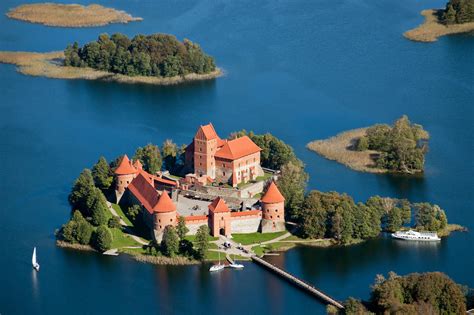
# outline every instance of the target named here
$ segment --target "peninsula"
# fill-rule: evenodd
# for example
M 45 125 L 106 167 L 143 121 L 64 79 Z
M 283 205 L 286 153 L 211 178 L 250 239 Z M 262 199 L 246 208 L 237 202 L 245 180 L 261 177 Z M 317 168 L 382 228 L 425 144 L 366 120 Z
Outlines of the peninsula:
M 56 27 L 90 27 L 101 26 L 113 23 L 125 23 L 143 20 L 138 17 L 133 17 L 128 13 L 99 5 L 93 4 L 86 6 L 75 4 L 43 3 L 21 5 L 12 9 L 6 14 L 9 18 Z
M 102 33 L 97 41 L 85 45 L 80 49 L 77 43 L 68 46 L 64 52 L 60 51 L 46 53 L 24 52 L 0 51 L 0 63 L 14 64 L 18 66 L 18 71 L 26 75 L 63 79 L 103 80 L 124 83 L 136 83 L 160 85 L 169 85 L 192 81 L 207 80 L 216 78 L 222 75 L 222 71 L 215 66 L 213 58 L 203 53 L 198 45 L 186 39 L 182 44 L 174 36 L 163 34 L 156 34 L 148 36 L 139 35 L 131 40 L 121 34 L 115 34 L 111 37 Z M 154 44 L 154 54 L 148 54 L 140 49 L 146 50 Z M 138 44 L 140 41 L 141 49 L 132 48 L 132 44 Z
M 307 176 L 302 162 L 297 159 L 292 148 L 270 134 L 259 135 L 244 131 L 235 132 L 225 139 L 219 137 L 212 124 L 200 126 L 189 144 L 178 146 L 170 140 L 165 141 L 161 148 L 152 144 L 137 148 L 132 160 L 123 155 L 109 163 L 103 157 L 90 169 L 85 169 L 76 180 L 69 196 L 72 212 L 71 218 L 57 233 L 58 246 L 82 250 L 95 250 L 108 253 L 122 252 L 132 255 L 139 261 L 160 264 L 193 264 L 205 260 L 217 260 L 219 253 L 235 255 L 239 260 L 262 255 L 270 251 L 286 250 L 298 244 L 314 246 L 348 245 L 376 237 L 383 231 L 395 231 L 410 223 L 412 210 L 416 213 L 414 229 L 436 231 L 443 237 L 463 227 L 448 224 L 446 214 L 439 206 L 426 203 L 413 204 L 405 200 L 377 197 L 370 197 L 366 203 L 355 203 L 350 196 L 333 192 L 325 193 L 314 190 L 305 195 Z M 222 245 L 230 242 L 234 246 L 228 251 Z
M 425 17 L 424 23 L 417 27 L 404 33 L 404 36 L 410 40 L 424 42 L 434 42 L 440 37 L 444 35 L 474 32 L 474 5 L 472 0 L 450 0 L 446 5 L 446 9 L 438 9 L 424 10 L 420 13 Z
M 316 152 L 324 157 L 338 162 L 358 171 L 374 173 L 385 173 L 389 172 L 396 173 L 413 174 L 423 172 L 424 164 L 424 156 L 427 151 L 427 142 L 429 138 L 429 134 L 419 125 L 411 123 L 406 115 L 399 119 L 391 126 L 385 124 L 352 130 L 341 133 L 334 137 L 324 140 L 316 140 L 307 144 L 307 148 Z

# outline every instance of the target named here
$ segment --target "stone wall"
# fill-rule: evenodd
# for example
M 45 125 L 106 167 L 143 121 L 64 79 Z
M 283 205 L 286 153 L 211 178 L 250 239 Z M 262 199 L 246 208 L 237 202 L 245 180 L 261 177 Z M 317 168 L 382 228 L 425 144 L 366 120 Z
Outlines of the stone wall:
M 189 230 L 187 234 L 188 235 L 195 235 L 197 232 L 200 226 L 204 225 L 208 226 L 208 219 L 206 215 L 205 218 L 193 220 L 190 220 L 188 219 L 189 217 L 186 218 L 186 226 Z
M 231 220 L 231 233 L 251 233 L 258 232 L 261 220 L 261 213 L 259 210 L 257 214 L 245 215 L 240 215 L 245 212 L 237 212 L 239 216 L 235 216 L 236 213 L 232 213 Z M 253 213 L 255 211 L 248 211 Z

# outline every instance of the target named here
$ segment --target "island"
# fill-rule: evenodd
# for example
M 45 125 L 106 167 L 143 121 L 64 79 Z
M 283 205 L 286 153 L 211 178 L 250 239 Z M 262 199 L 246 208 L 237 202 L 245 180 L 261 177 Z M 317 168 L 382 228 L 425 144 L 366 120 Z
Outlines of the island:
M 425 17 L 424 23 L 417 27 L 404 33 L 404 36 L 410 40 L 424 42 L 434 42 L 440 37 L 444 35 L 474 32 L 474 5 L 472 0 L 450 0 L 446 5 L 445 9 L 438 9 L 424 10 L 420 13 Z
M 125 83 L 136 83 L 160 85 L 168 85 L 194 81 L 214 79 L 222 75 L 222 71 L 215 66 L 214 59 L 203 52 L 199 45 L 188 40 L 181 42 L 171 35 L 166 34 L 138 35 L 131 39 L 117 32 L 110 37 L 106 34 L 100 35 L 97 41 L 86 44 L 82 47 L 75 43 L 67 47 L 64 52 L 60 51 L 45 53 L 0 51 L 0 63 L 17 64 L 19 72 L 28 75 L 62 79 L 104 80 Z
M 389 272 L 387 279 L 382 275 L 377 275 L 374 283 L 371 287 L 370 301 L 361 301 L 354 298 L 348 298 L 344 303 L 344 310 L 339 310 L 331 305 L 327 305 L 327 314 L 335 315 L 338 314 L 355 315 L 370 314 L 467 314 L 466 310 L 474 307 L 474 290 L 456 283 L 445 274 L 440 272 L 412 273 L 404 276 L 400 276 L 393 272 Z
M 128 13 L 96 4 L 91 4 L 87 6 L 76 4 L 42 3 L 29 4 L 21 5 L 10 10 L 6 15 L 10 18 L 28 22 L 41 24 L 49 26 L 62 27 L 90 27 L 101 26 L 113 23 L 126 23 L 134 21 L 140 21 L 143 19 L 138 17 L 133 17 Z
M 428 149 L 427 142 L 429 138 L 429 133 L 423 129 L 421 125 L 411 123 L 407 116 L 404 115 L 391 126 L 385 124 L 381 124 L 370 127 L 351 130 L 341 133 L 334 137 L 324 140 L 316 140 L 307 144 L 307 148 L 316 152 L 327 159 L 334 160 L 349 167 L 354 170 L 373 173 L 385 173 L 389 172 L 394 173 L 412 174 L 423 173 L 424 167 L 425 155 Z
M 228 259 L 247 260 L 270 252 L 286 250 L 297 245 L 321 246 L 348 245 L 379 236 L 382 231 L 391 232 L 407 228 L 435 231 L 441 236 L 446 236 L 452 231 L 462 229 L 461 226 L 449 224 L 446 214 L 439 206 L 426 203 L 411 203 L 407 200 L 373 196 L 364 203 L 357 203 L 348 195 L 335 192 L 306 191 L 308 176 L 304 170 L 304 165 L 296 156 L 291 147 L 271 134 L 256 134 L 244 130 L 232 133 L 227 139 L 220 138 L 210 122 L 199 127 L 189 144 L 179 146 L 171 140 L 166 140 L 161 147 L 151 144 L 137 148 L 131 160 L 125 153 L 109 163 L 102 156 L 91 169 L 84 169 L 75 182 L 69 196 L 72 218 L 56 232 L 58 246 L 82 250 L 94 250 L 108 254 L 124 253 L 131 255 L 138 261 L 159 264 L 195 264 L 207 260 Z M 413 211 L 416 223 L 410 225 Z

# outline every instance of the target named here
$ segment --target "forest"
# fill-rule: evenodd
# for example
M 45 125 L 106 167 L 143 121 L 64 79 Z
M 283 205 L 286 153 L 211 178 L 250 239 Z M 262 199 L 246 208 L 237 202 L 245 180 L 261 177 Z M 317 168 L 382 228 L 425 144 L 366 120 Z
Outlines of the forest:
M 80 48 L 77 42 L 67 46 L 64 52 L 65 56 L 64 65 L 75 67 L 88 67 L 99 70 L 131 76 L 144 76 L 167 77 L 182 76 L 193 73 L 198 74 L 206 74 L 216 70 L 214 58 L 204 53 L 199 45 L 186 39 L 182 42 L 178 41 L 176 37 L 168 34 L 137 35 L 131 39 L 121 33 L 116 33 L 111 36 L 107 34 L 101 34 L 96 41 L 89 42 Z
M 459 24 L 471 22 L 474 22 L 474 1 L 470 0 L 449 0 L 444 11 L 443 17 L 446 24 Z

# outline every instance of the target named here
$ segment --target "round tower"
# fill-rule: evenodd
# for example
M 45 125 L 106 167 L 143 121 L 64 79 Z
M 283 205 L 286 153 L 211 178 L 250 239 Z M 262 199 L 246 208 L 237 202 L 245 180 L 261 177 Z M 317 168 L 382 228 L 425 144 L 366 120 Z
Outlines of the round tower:
M 124 155 L 119 165 L 115 171 L 116 179 L 116 192 L 117 202 L 119 201 L 126 189 L 130 183 L 135 177 L 138 171 L 132 164 L 127 155 Z
M 278 189 L 275 183 L 272 181 L 268 187 L 267 191 L 261 199 L 262 211 L 262 223 L 261 227 L 262 233 L 275 232 L 281 231 L 285 230 L 285 220 L 284 205 L 285 199 Z
M 156 204 L 153 208 L 154 226 L 154 237 L 157 242 L 161 242 L 165 228 L 170 225 L 175 227 L 177 224 L 177 215 L 176 206 L 171 199 L 166 191 L 163 191 Z

